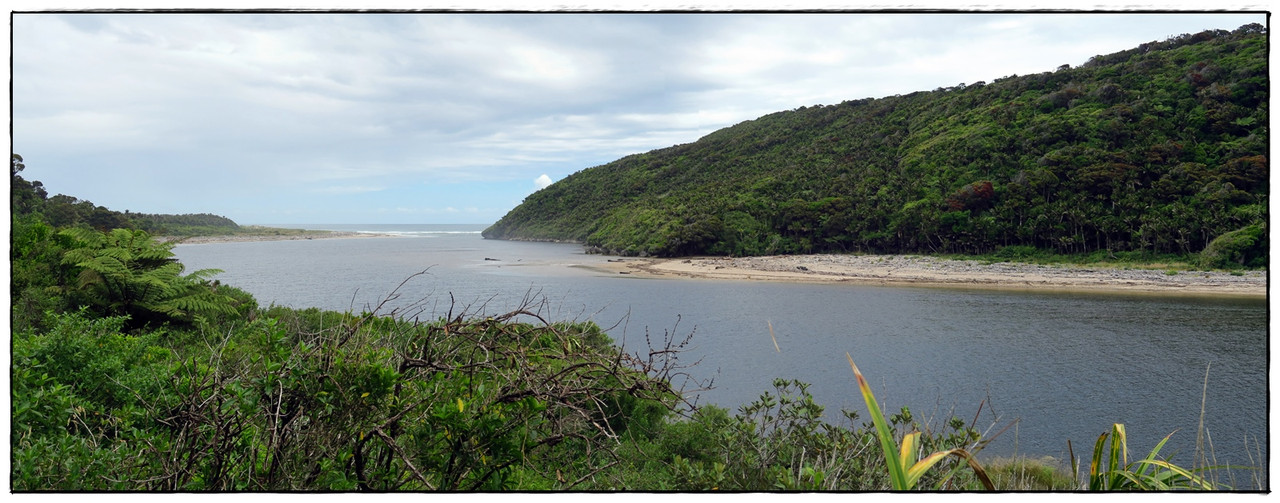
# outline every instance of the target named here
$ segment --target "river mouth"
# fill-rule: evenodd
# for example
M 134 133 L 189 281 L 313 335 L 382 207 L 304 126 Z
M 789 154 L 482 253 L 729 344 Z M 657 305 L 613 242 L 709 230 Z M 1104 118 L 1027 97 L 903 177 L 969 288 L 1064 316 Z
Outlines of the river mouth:
M 441 234 L 434 238 L 337 239 L 178 246 L 173 250 L 189 271 L 214 267 L 226 271 L 216 279 L 252 293 L 261 304 L 345 310 L 372 306 L 413 273 L 428 271 L 404 285 L 400 295 L 406 302 L 427 299 L 423 320 L 466 306 L 472 313 L 505 314 L 531 295 L 548 320 L 595 320 L 623 347 L 637 351 L 668 338 L 693 337 L 683 356 L 697 379 L 714 379 L 714 388 L 698 395 L 699 403 L 717 404 L 733 411 L 771 389 L 774 378 L 804 380 L 831 422 L 839 422 L 841 408 L 866 413 L 844 354 L 851 355 L 889 412 L 907 405 L 917 417 L 947 420 L 951 415 L 980 424 L 1019 422 L 984 451 L 985 455 L 1069 458 L 1066 441 L 1071 440 L 1078 458 L 1113 422 L 1127 425 L 1131 450 L 1144 454 L 1166 435 L 1176 431 L 1163 453 L 1176 453 L 1175 463 L 1191 464 L 1202 401 L 1218 464 L 1254 465 L 1242 446 L 1260 443 L 1263 460 L 1267 454 L 1267 311 L 1266 298 L 990 289 L 955 286 L 944 288 L 774 281 L 645 279 L 640 273 L 618 274 L 636 260 L 587 255 L 576 245 L 485 240 L 474 234 Z

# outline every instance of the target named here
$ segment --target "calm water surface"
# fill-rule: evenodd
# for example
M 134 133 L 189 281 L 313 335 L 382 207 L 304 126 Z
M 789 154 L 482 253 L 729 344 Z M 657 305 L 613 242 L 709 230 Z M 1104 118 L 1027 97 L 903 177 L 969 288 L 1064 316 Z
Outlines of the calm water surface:
M 394 233 L 397 237 L 180 245 L 173 250 L 189 271 L 210 267 L 225 270 L 216 278 L 252 293 L 262 304 L 358 311 L 373 306 L 414 273 L 427 271 L 402 286 L 400 304 L 423 300 L 425 320 L 467 307 L 478 314 L 501 314 L 516 308 L 529 293 L 539 295 L 545 315 L 557 320 L 592 320 L 608 328 L 612 337 L 633 351 L 644 349 L 646 335 L 694 336 L 686 361 L 702 360 L 691 371 L 701 379 L 714 379 L 714 389 L 700 393 L 699 403 L 713 403 L 733 409 L 758 397 L 778 377 L 806 381 L 833 421 L 843 407 L 867 417 L 844 354 L 850 353 L 889 412 L 908 405 L 919 418 L 979 417 L 978 426 L 1019 422 L 983 452 L 989 455 L 1025 454 L 1066 459 L 1068 438 L 1079 456 L 1087 456 L 1094 440 L 1114 422 L 1125 423 L 1132 449 L 1144 454 L 1167 433 L 1177 431 L 1163 453 L 1175 453 L 1174 463 L 1191 465 L 1206 370 L 1208 375 L 1205 421 L 1219 463 L 1263 465 L 1245 453 L 1267 457 L 1267 308 L 1265 300 L 1095 294 L 1060 294 L 951 289 L 636 278 L 589 269 L 611 257 L 583 254 L 581 246 L 484 240 L 478 235 L 483 226 L 364 226 L 308 226 L 314 228 Z M 780 352 L 769 337 L 769 323 L 774 327 Z

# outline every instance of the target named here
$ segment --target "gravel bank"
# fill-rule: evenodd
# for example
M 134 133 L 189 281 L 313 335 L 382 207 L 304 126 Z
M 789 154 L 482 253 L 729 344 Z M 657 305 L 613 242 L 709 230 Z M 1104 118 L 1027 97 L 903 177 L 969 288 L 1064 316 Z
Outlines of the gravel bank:
M 1267 271 L 1250 271 L 1237 275 L 1220 271 L 1179 271 L 1173 274 L 1166 270 L 1120 269 L 1062 265 L 1047 266 L 1015 263 L 986 263 L 968 260 L 954 260 L 912 255 L 824 255 L 790 255 L 736 258 L 704 257 L 677 259 L 623 259 L 609 262 L 606 268 L 616 272 L 652 277 L 678 277 L 720 279 L 831 282 L 910 285 L 982 287 L 1010 289 L 1148 292 L 1208 295 L 1267 296 Z

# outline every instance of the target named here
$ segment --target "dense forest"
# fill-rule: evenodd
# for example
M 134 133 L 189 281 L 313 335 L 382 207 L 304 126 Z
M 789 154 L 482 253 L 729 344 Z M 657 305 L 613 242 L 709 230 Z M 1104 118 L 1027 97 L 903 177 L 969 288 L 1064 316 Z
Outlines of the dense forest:
M 1267 260 L 1268 134 L 1268 41 L 1265 27 L 1253 23 L 1230 32 L 1218 30 L 1182 35 L 1040 74 L 1007 77 L 934 90 L 778 112 L 713 132 L 697 141 L 632 156 L 575 173 L 535 193 L 484 232 L 486 238 L 576 241 L 598 251 L 627 255 L 749 255 L 830 252 L 979 254 L 1010 250 L 1046 250 L 1061 254 L 1119 253 L 1186 256 L 1210 266 L 1265 266 Z

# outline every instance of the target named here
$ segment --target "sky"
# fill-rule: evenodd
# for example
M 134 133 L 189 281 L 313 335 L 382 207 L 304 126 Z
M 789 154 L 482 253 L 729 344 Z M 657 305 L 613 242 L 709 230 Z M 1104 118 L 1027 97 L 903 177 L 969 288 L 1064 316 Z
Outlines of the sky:
M 24 179 L 41 181 L 50 194 L 66 194 L 123 212 L 220 214 L 243 224 L 491 224 L 530 194 L 573 173 L 629 155 L 695 141 L 716 130 L 781 110 L 901 94 L 1047 71 L 1181 34 L 1267 22 L 1263 13 L 1001 12 L 894 13 L 881 11 L 794 13 L 677 12 L 584 13 L 356 12 L 55 12 L 34 4 L 11 16 L 11 148 L 25 159 Z

